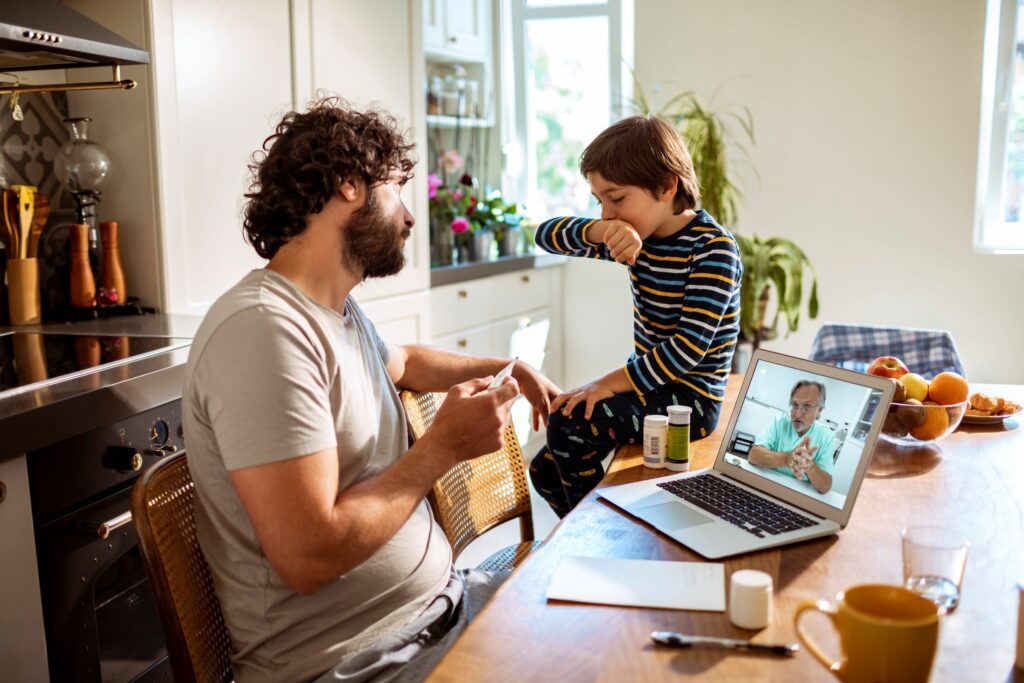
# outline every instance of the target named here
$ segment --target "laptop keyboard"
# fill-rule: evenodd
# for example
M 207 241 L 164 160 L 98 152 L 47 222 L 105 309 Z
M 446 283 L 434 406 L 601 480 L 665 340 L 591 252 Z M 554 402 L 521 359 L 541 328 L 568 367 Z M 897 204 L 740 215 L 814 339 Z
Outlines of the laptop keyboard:
M 818 522 L 802 515 L 713 475 L 707 474 L 656 484 L 661 488 L 718 517 L 760 538 L 764 538 L 766 534 L 775 535 L 816 525 Z

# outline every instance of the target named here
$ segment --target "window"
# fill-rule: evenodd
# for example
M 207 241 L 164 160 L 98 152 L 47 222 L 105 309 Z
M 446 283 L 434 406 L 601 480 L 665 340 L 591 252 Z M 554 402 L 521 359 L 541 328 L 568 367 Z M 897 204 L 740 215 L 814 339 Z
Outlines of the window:
M 984 45 L 981 124 L 975 228 L 975 246 L 981 250 L 998 253 L 1009 252 L 1024 252 L 1024 0 L 988 0 Z
M 540 220 L 556 215 L 573 214 L 584 215 L 595 210 L 588 183 L 579 173 L 578 158 L 587 144 L 620 115 L 623 77 L 631 78 L 622 61 L 633 56 L 624 46 L 631 44 L 632 3 L 627 0 L 505 0 L 507 62 L 505 102 L 508 137 L 504 142 L 506 187 L 514 188 L 532 218 Z

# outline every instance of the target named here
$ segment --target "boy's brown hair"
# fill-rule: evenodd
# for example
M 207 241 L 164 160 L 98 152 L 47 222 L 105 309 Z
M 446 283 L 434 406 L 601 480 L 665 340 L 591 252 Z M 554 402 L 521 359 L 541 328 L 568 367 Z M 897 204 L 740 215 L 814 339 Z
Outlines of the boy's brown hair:
M 700 190 L 690 155 L 683 142 L 672 126 L 661 118 L 651 115 L 626 118 L 608 127 L 587 146 L 580 158 L 580 171 L 585 176 L 595 171 L 612 183 L 641 187 L 654 196 L 665 189 L 670 178 L 676 178 L 676 190 L 673 206 L 674 213 L 678 214 L 695 207 L 700 198 Z

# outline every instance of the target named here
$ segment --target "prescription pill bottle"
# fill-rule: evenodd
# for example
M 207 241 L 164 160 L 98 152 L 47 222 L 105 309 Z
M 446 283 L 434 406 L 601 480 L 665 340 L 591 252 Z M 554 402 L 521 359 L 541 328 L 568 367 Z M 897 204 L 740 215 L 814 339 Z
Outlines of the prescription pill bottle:
M 646 467 L 653 468 L 666 468 L 668 417 L 661 415 L 649 415 L 644 418 L 643 431 L 643 462 Z
M 687 406 L 680 406 L 674 405 L 667 408 L 668 418 L 666 464 L 667 468 L 674 471 L 687 471 L 689 467 L 690 421 L 692 409 Z

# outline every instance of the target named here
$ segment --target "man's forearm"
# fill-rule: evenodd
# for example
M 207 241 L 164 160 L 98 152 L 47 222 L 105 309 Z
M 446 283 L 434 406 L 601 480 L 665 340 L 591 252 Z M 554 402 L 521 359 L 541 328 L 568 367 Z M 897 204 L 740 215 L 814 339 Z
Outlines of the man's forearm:
M 820 468 L 816 462 L 808 470 L 808 477 L 811 483 L 819 493 L 826 493 L 831 489 L 832 483 L 832 476 Z
M 412 446 L 406 454 L 378 475 L 353 485 L 339 494 L 329 514 L 324 516 L 319 526 L 298 531 L 306 536 L 306 554 L 296 560 L 304 564 L 297 573 L 300 592 L 312 592 L 363 563 L 388 542 L 399 531 L 428 493 L 435 481 L 451 467 L 454 461 L 441 452 L 446 446 L 435 442 L 428 432 Z
M 475 356 L 442 350 L 424 345 L 408 345 L 403 347 L 407 355 L 404 372 L 397 384 L 399 388 L 417 391 L 446 391 L 453 385 L 478 377 L 497 374 L 511 359 Z
M 753 446 L 750 451 L 748 457 L 748 461 L 752 464 L 761 467 L 768 467 L 773 468 L 787 466 L 789 454 L 773 451 L 763 446 Z

